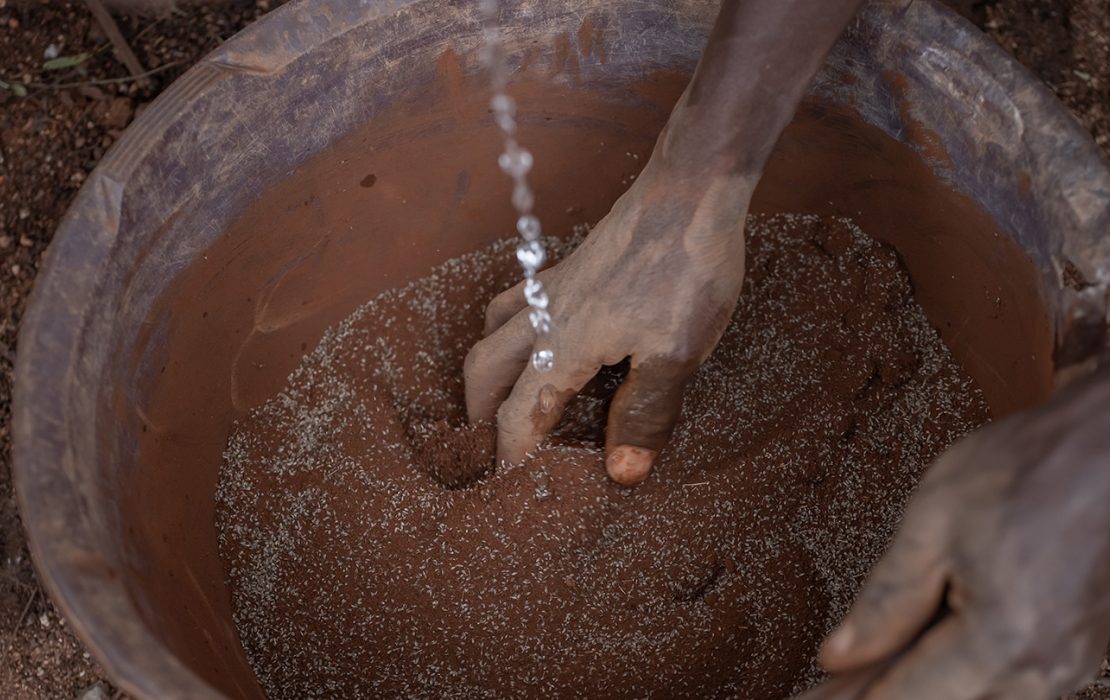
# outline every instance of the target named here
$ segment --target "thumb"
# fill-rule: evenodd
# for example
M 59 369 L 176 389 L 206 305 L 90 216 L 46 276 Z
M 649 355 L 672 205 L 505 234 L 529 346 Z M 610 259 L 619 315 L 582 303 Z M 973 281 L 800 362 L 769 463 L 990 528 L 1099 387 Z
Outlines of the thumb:
M 684 363 L 666 359 L 651 359 L 639 365 L 633 357 L 633 364 L 628 375 L 616 393 L 609 410 L 606 435 L 607 469 L 610 478 L 623 485 L 634 485 L 646 479 L 650 472 L 657 454 L 666 444 L 670 438 L 680 414 L 684 389 L 697 367 L 697 363 Z
M 841 672 L 861 668 L 896 654 L 923 632 L 938 612 L 949 573 L 944 561 L 942 505 L 930 500 L 918 500 L 913 503 L 889 549 L 874 567 L 847 616 L 821 648 L 821 663 L 830 672 Z

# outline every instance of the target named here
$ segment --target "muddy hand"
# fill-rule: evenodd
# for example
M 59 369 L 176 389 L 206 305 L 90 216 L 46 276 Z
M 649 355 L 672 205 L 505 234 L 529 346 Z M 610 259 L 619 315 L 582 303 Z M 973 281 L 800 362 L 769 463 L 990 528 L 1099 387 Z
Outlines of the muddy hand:
M 801 697 L 805 700 L 994 700 L 1050 700 L 1080 687 L 1095 673 L 1110 634 L 1110 469 L 1106 465 L 1110 452 L 1110 382 L 1106 373 L 1061 393 L 1043 407 L 990 426 L 962 441 L 939 459 L 922 482 L 890 550 L 876 566 L 850 613 L 822 648 L 822 663 L 835 674 L 832 681 Z
M 532 340 L 520 288 L 497 296 L 487 311 L 487 337 L 472 349 L 465 363 L 467 405 L 471 421 L 497 418 L 499 457 L 514 462 L 522 458 L 558 420 L 566 404 L 601 367 L 631 357 L 631 372 L 612 403 L 607 430 L 607 469 L 614 480 L 630 485 L 646 478 L 658 451 L 664 446 L 679 415 L 683 389 L 690 376 L 713 349 L 731 316 L 742 282 L 744 249 L 741 229 L 753 188 L 776 141 L 795 111 L 814 73 L 862 0 L 724 0 L 692 81 L 676 106 L 643 173 L 573 255 L 541 276 L 552 295 L 554 370 L 544 375 L 527 366 Z
M 613 399 L 607 426 L 607 470 L 613 479 L 626 485 L 646 478 L 657 453 L 665 445 L 678 418 L 685 383 L 717 344 L 730 318 L 742 284 L 744 256 L 742 226 L 750 194 L 750 184 L 735 177 L 671 179 L 657 164 L 649 163 L 637 181 L 567 260 L 540 274 L 552 298 L 554 369 L 542 374 L 527 362 L 534 342 L 520 285 L 500 294 L 486 308 L 486 337 L 474 346 L 465 361 L 467 410 L 471 421 L 498 419 L 498 457 L 511 462 L 520 461 L 557 423 L 567 403 L 601 368 L 631 358 L 631 371 Z

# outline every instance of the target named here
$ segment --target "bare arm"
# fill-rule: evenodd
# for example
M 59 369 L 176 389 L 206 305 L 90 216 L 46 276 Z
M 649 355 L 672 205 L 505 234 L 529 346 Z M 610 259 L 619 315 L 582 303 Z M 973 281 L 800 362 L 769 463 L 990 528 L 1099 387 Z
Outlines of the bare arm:
M 790 120 L 828 52 L 861 5 L 863 0 L 724 0 L 694 78 L 674 111 L 654 154 L 666 168 L 677 175 L 716 173 L 730 173 L 759 177 L 777 139 Z

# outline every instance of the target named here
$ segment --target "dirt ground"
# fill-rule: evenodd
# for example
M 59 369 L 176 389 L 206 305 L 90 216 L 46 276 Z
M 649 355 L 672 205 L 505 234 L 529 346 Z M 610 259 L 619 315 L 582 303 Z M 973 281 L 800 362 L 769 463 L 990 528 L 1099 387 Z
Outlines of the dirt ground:
M 105 681 L 102 671 L 67 630 L 65 622 L 43 594 L 32 567 L 16 509 L 10 476 L 10 401 L 17 330 L 42 256 L 64 211 L 90 171 L 131 120 L 164 88 L 200 57 L 283 0 L 234 0 L 217 4 L 185 4 L 164 17 L 117 15 L 117 22 L 149 82 L 135 80 L 114 53 L 110 40 L 83 3 L 58 0 L 0 0 L 0 177 L 0 696 L 13 699 L 123 697 Z M 950 0 L 1056 91 L 1110 157 L 1110 5 L 1104 0 Z M 1110 666 L 1103 664 L 1104 677 L 1079 698 L 1110 699 Z

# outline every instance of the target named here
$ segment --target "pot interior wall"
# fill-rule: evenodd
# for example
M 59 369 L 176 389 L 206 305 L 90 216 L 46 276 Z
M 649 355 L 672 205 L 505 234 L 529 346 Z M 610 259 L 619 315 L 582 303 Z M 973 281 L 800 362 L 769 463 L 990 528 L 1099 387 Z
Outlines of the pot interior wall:
M 435 80 L 268 187 L 212 245 L 173 280 L 135 338 L 117 349 L 118 361 L 101 394 L 102 463 L 120 443 L 136 442 L 130 462 L 120 467 L 118 496 L 125 557 L 124 581 L 150 629 L 186 664 L 230 696 L 259 694 L 237 643 L 216 545 L 213 496 L 222 453 L 232 422 L 271 396 L 325 330 L 374 294 L 421 275 L 438 263 L 512 231 L 508 182 L 492 163 L 498 144 L 480 81 L 464 74 L 449 48 L 439 58 Z M 844 108 L 811 99 L 779 143 L 752 210 L 845 215 L 854 218 L 866 232 L 896 247 L 911 272 L 917 298 L 954 353 L 983 389 L 997 417 L 1046 397 L 1051 385 L 1051 326 L 1041 297 L 1039 275 L 1021 251 L 974 204 L 941 183 L 914 149 L 894 141 Z M 534 152 L 538 213 L 549 233 L 566 234 L 578 222 L 597 222 L 640 169 L 689 74 L 659 72 L 635 84 L 579 86 L 526 70 L 514 83 L 523 119 L 522 141 Z

